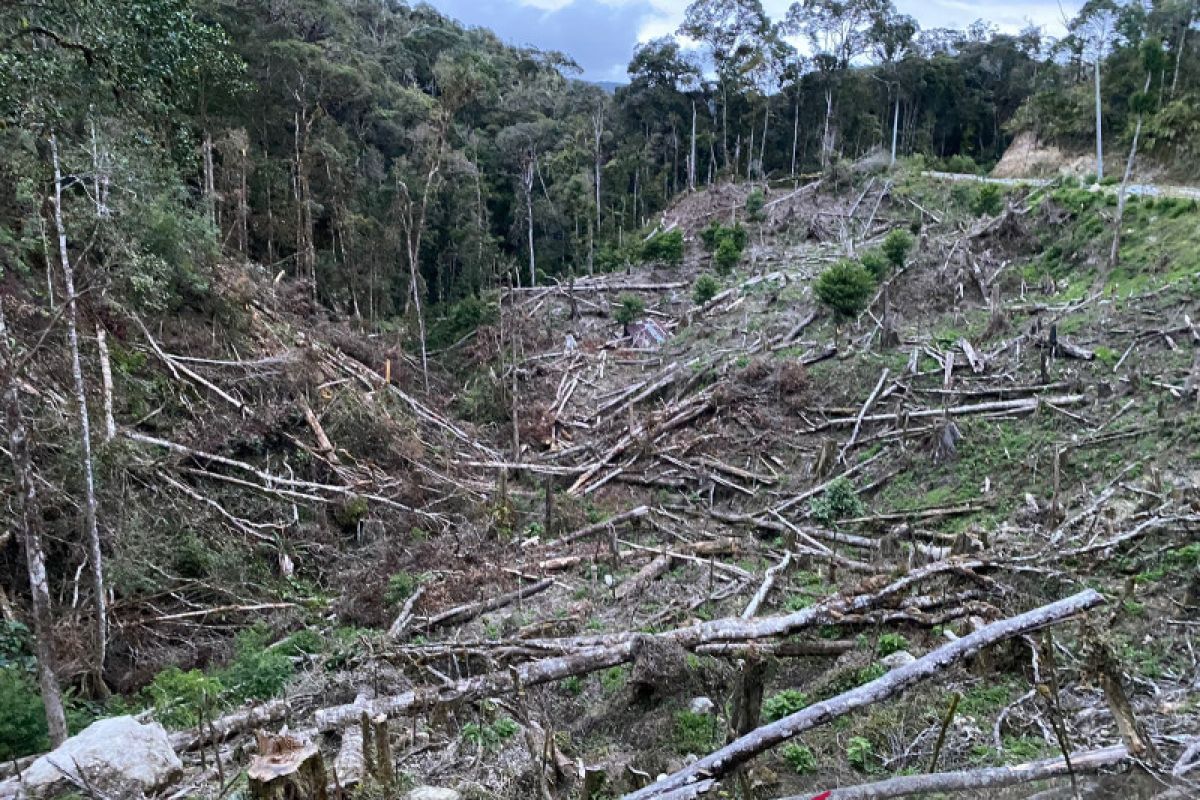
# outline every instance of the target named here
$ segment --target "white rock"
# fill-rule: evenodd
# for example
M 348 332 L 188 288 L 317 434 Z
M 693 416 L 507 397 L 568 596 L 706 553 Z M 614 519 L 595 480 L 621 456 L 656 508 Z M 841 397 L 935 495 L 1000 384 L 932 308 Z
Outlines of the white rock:
M 912 663 L 917 660 L 911 653 L 902 650 L 893 653 L 880 660 L 881 664 L 891 670 Z
M 461 800 L 461 795 L 458 791 L 451 789 L 425 786 L 412 789 L 407 796 L 407 800 Z
M 694 714 L 709 714 L 713 712 L 715 705 L 713 701 L 707 697 L 696 697 L 691 700 L 689 707 L 689 711 Z
M 75 787 L 63 776 L 64 771 L 76 776 L 82 770 L 84 782 L 111 797 L 132 798 L 151 793 L 168 785 L 182 774 L 182 763 L 175 753 L 162 726 L 156 723 L 142 724 L 129 715 L 97 721 L 53 751 L 34 761 L 22 775 L 24 788 L 30 797 L 50 797 Z M 16 779 L 0 784 L 0 797 L 16 796 Z

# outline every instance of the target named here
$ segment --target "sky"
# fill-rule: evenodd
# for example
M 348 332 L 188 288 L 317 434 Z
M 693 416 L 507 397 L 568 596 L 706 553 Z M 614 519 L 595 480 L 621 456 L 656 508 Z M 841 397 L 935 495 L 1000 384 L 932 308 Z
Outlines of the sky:
M 599 81 L 626 81 L 625 69 L 637 44 L 675 31 L 690 0 L 424 0 L 437 9 L 467 25 L 490 28 L 508 43 L 562 51 L 579 62 L 587 79 Z M 987 4 L 965 0 L 895 0 L 899 11 L 915 16 L 922 28 L 964 28 L 981 17 L 1007 32 L 1016 32 L 1032 22 L 1052 36 L 1062 35 L 1064 14 L 1071 15 L 1083 0 L 999 0 Z M 782 19 L 793 0 L 763 0 L 772 19 Z

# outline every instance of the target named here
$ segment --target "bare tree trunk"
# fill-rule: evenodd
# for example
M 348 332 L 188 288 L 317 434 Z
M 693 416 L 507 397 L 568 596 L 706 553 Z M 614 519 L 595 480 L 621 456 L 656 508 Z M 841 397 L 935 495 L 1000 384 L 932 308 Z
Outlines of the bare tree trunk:
M 96 327 L 97 343 L 100 359 L 103 395 L 105 430 L 104 443 L 112 442 L 116 435 L 116 428 L 113 404 L 113 385 L 111 365 L 105 329 L 99 323 Z
M 765 153 L 769 130 L 770 112 L 770 103 L 768 98 L 766 102 L 766 106 L 764 116 L 764 124 L 762 138 L 760 145 L 759 169 L 760 177 L 765 179 L 767 173 L 765 169 Z
M 1094 69 L 1094 83 L 1096 130 L 1096 141 L 1097 183 L 1103 180 L 1103 153 L 1102 130 L 1101 83 L 1101 59 L 1098 54 Z
M 624 800 L 646 800 L 669 797 L 675 791 L 700 778 L 720 779 L 757 755 L 806 731 L 862 708 L 884 700 L 921 681 L 943 674 L 949 665 L 978 653 L 990 645 L 1055 624 L 1104 603 L 1102 595 L 1090 589 L 1070 597 L 1014 617 L 996 622 L 933 651 L 905 666 L 899 667 L 873 681 L 756 729 L 720 749 L 647 787 L 625 795 Z
M 599 235 L 602 226 L 601 211 L 602 157 L 601 149 L 604 123 L 604 113 L 602 105 L 593 113 L 594 145 L 594 166 L 595 216 L 596 234 Z
M 696 188 L 697 166 L 697 114 L 694 100 L 692 103 L 692 121 L 688 175 L 688 190 L 694 192 Z
M 1097 750 L 1072 753 L 1069 760 L 1059 757 L 1013 766 L 990 767 L 981 769 L 894 777 L 874 783 L 835 789 L 827 800 L 885 800 L 899 797 L 940 795 L 951 792 L 987 792 L 991 790 L 1080 773 L 1094 772 L 1131 760 L 1131 755 L 1125 747 L 1119 745 Z M 810 795 L 784 797 L 779 800 L 806 800 Z
M 1119 250 L 1121 238 L 1121 227 L 1127 199 L 1127 189 L 1131 178 L 1144 119 L 1144 115 L 1139 113 L 1137 119 L 1133 138 L 1119 193 L 1117 212 L 1114 224 L 1114 231 L 1109 260 L 1109 270 L 1115 268 L 1119 261 Z M 1151 74 L 1147 74 L 1142 94 L 1148 92 L 1152 78 Z
M 797 174 L 797 162 L 799 127 L 800 105 L 801 94 L 797 89 L 797 94 L 794 115 L 794 125 L 791 164 L 791 176 L 794 178 Z
M 204 182 L 203 197 L 206 211 L 212 228 L 217 229 L 215 180 L 212 135 L 206 130 L 202 144 L 203 178 Z
M 827 87 L 825 94 L 826 98 L 826 109 L 822 145 L 822 166 L 828 166 L 829 162 L 829 158 L 832 150 L 831 131 L 831 122 L 833 107 L 833 96 L 832 87 Z
M 1173 77 L 1170 94 L 1173 99 L 1177 89 L 1180 71 L 1180 66 L 1183 60 L 1185 51 L 1187 34 L 1192 24 L 1193 14 L 1190 13 L 1181 31 L 1176 56 L 1173 72 Z
M 53 627 L 52 611 L 41 536 L 36 492 L 26 430 L 21 410 L 15 360 L 9 341 L 2 300 L 0 300 L 0 372 L 3 376 L 4 410 L 8 432 L 9 448 L 18 490 L 16 502 L 31 591 L 34 621 L 35 646 L 40 688 L 47 721 L 51 746 L 58 747 L 67 739 L 67 728 L 61 695 L 55 674 L 51 632 Z
M 97 505 L 90 436 L 90 426 L 80 354 L 77 318 L 77 304 L 73 268 L 70 261 L 62 205 L 62 176 L 56 137 L 52 133 L 50 143 L 54 175 L 54 221 L 58 236 L 59 254 L 63 275 L 67 306 L 66 320 L 72 364 L 72 373 L 80 424 L 81 454 L 85 488 L 85 519 L 87 542 L 96 607 L 96 630 L 97 640 L 93 667 L 97 690 L 103 694 L 108 691 L 103 679 L 107 642 L 107 611 L 100 538 L 97 517 Z
M 527 216 L 527 236 L 529 252 L 529 265 L 530 287 L 536 286 L 536 260 L 534 248 L 534 224 L 532 200 L 535 171 L 535 154 L 531 151 L 523 168 L 522 181 L 522 186 L 525 195 Z
M 54 165 L 54 226 L 59 235 L 59 258 L 62 268 L 62 286 L 67 292 L 67 338 L 71 346 L 71 371 L 79 414 L 79 434 L 80 454 L 83 458 L 84 494 L 84 521 L 88 538 L 88 557 L 91 562 L 92 587 L 96 594 L 96 647 L 94 668 L 97 692 L 107 693 L 108 689 L 104 682 L 104 665 L 108 648 L 108 605 L 104 592 L 104 566 L 100 549 L 100 527 L 96 520 L 96 478 L 91 461 L 91 424 L 88 418 L 88 394 L 83 379 L 83 364 L 79 357 L 79 331 L 74 272 L 67 250 L 67 228 L 62 219 L 62 169 L 59 159 L 59 142 L 52 134 L 50 138 L 50 152 Z
M 893 127 L 891 143 L 891 150 L 890 165 L 895 166 L 897 155 L 897 146 L 898 128 L 900 104 L 899 94 L 897 94 L 895 105 L 893 121 Z

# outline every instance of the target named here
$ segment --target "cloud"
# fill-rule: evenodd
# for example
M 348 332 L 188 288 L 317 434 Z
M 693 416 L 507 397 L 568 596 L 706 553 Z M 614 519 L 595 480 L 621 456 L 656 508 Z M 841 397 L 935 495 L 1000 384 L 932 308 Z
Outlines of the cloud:
M 690 0 L 428 0 L 434 7 L 468 25 L 491 28 L 505 41 L 565 52 L 580 64 L 586 77 L 598 80 L 623 80 L 624 68 L 637 44 L 674 33 L 682 19 Z M 923 28 L 965 28 L 980 17 L 996 25 L 1003 32 L 1015 33 L 1030 23 L 1043 28 L 1050 36 L 1063 34 L 1063 15 L 1074 15 L 1082 0 L 1012 0 L 983 5 L 965 0 L 895 0 L 899 10 L 915 17 Z M 793 0 L 764 0 L 764 7 L 773 20 L 784 18 Z

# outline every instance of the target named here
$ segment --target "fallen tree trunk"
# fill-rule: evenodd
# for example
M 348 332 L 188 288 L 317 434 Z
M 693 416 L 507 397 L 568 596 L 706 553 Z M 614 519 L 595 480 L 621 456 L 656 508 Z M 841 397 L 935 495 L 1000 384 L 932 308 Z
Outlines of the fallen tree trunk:
M 624 800 L 657 800 L 697 780 L 721 778 L 759 754 L 812 728 L 829 722 L 860 708 L 882 701 L 922 681 L 942 673 L 950 665 L 976 654 L 991 645 L 1060 622 L 1105 602 L 1098 592 L 1090 589 L 1060 601 L 990 625 L 946 645 L 905 666 L 900 667 L 875 680 L 842 694 L 818 703 L 753 731 L 711 754 L 641 790 L 625 795 Z
M 318 710 L 315 716 L 317 728 L 323 732 L 339 729 L 358 720 L 361 714 L 396 716 L 454 701 L 468 701 L 511 693 L 519 687 L 528 687 L 623 664 L 635 659 L 641 640 L 652 639 L 671 642 L 691 651 L 701 645 L 728 642 L 743 642 L 789 635 L 805 628 L 831 623 L 880 607 L 922 581 L 943 574 L 971 574 L 969 570 L 986 564 L 980 560 L 950 559 L 916 570 L 869 594 L 854 596 L 836 595 L 819 604 L 787 615 L 745 620 L 738 617 L 704 622 L 659 634 L 626 633 L 525 641 L 525 646 L 557 648 L 574 653 L 552 657 L 444 685 L 418 687 L 402 694 L 377 699 L 366 704 L 355 703 Z
M 1075 753 L 1070 756 L 1070 767 L 1062 757 L 1042 760 L 1020 765 L 897 777 L 873 783 L 833 790 L 827 800 L 886 800 L 893 798 L 949 792 L 980 791 L 1007 787 L 1047 779 L 1097 771 L 1129 761 L 1131 757 L 1124 745 Z M 779 800 L 808 800 L 810 794 L 801 796 L 791 796 Z
M 905 416 L 910 420 L 929 418 L 964 416 L 978 414 L 1003 413 L 1030 413 L 1037 410 L 1041 402 L 1056 406 L 1071 406 L 1085 404 L 1088 399 L 1086 395 L 1076 394 L 1043 398 L 1026 398 L 1014 400 L 962 405 L 941 409 L 921 409 L 908 412 Z M 816 427 L 813 432 L 838 427 L 853 425 L 858 421 L 857 416 L 831 419 Z M 887 413 L 866 416 L 862 418 L 861 423 L 890 422 L 900 423 L 902 414 Z
M 285 718 L 290 712 L 290 704 L 285 700 L 273 700 L 260 705 L 221 717 L 204 726 L 203 733 L 194 730 L 181 731 L 170 736 L 170 744 L 176 752 L 190 751 L 214 742 L 222 742 L 234 735 L 269 726 Z
M 506 593 L 487 600 L 457 606 L 432 617 L 423 623 L 412 627 L 412 632 L 426 632 L 438 627 L 465 623 L 483 614 L 500 608 L 548 589 L 554 583 L 553 579 L 546 578 L 512 592 Z
M 567 534 L 552 542 L 547 545 L 553 547 L 564 545 L 583 539 L 621 524 L 647 515 L 650 510 L 648 506 L 642 505 L 604 520 L 587 526 L 571 533 Z

